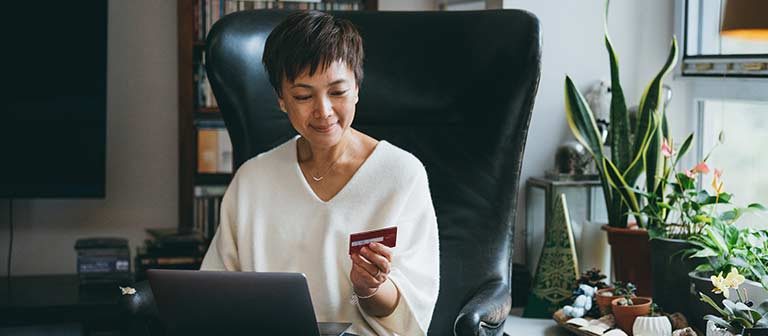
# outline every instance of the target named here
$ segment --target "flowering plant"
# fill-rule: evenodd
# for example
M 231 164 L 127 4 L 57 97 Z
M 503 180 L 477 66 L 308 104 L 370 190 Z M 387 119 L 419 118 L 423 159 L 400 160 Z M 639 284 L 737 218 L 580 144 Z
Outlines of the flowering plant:
M 703 234 L 705 228 L 717 220 L 732 224 L 742 215 L 748 211 L 765 209 L 761 204 L 751 204 L 745 208 L 735 207 L 721 214 L 717 210 L 720 205 L 731 204 L 732 194 L 725 192 L 724 183 L 722 179 L 723 171 L 716 169 L 710 169 L 707 163 L 708 155 L 691 169 L 680 171 L 676 168 L 681 158 L 690 149 L 694 134 L 690 134 L 682 144 L 679 149 L 675 150 L 671 140 L 664 139 L 662 145 L 663 167 L 660 178 L 661 182 L 656 190 L 652 191 L 633 190 L 638 194 L 642 195 L 646 201 L 640 213 L 647 218 L 650 238 L 666 238 L 689 239 Z M 706 175 L 712 173 L 712 193 L 703 189 L 699 191 L 696 185 L 698 177 Z
M 724 279 L 721 272 L 718 276 L 712 276 L 711 280 L 715 288 L 712 292 L 721 293 L 727 298 L 723 302 L 723 308 L 720 308 L 707 294 L 699 293 L 700 300 L 707 303 L 715 309 L 721 316 L 705 315 L 705 319 L 714 323 L 719 327 L 724 328 L 735 334 L 741 332 L 743 328 L 768 328 L 768 300 L 755 307 L 745 296 L 744 298 L 738 290 L 739 286 L 744 282 L 745 277 L 739 274 L 737 268 L 732 268 L 730 273 Z M 735 301 L 728 299 L 728 293 L 730 288 L 737 289 L 738 299 Z
M 712 224 L 704 228 L 701 234 L 690 237 L 689 242 L 697 247 L 688 252 L 692 258 L 707 258 L 708 262 L 697 267 L 696 271 L 710 271 L 721 274 L 729 271 L 743 274 L 749 280 L 760 282 L 764 288 L 768 288 L 768 232 L 764 230 L 756 230 L 749 228 L 740 229 L 729 222 L 728 218 L 736 218 L 741 213 L 761 206 L 755 204 L 746 210 L 736 208 L 724 213 L 720 216 L 712 219 Z

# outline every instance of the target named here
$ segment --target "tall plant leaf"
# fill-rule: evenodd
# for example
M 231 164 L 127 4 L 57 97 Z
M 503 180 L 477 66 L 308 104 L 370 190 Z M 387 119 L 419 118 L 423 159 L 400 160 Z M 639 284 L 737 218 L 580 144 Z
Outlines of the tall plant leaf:
M 673 38 L 667 60 L 662 68 L 655 77 L 649 84 L 644 93 L 640 103 L 639 112 L 641 116 L 641 120 L 647 120 L 649 127 L 661 128 L 663 113 L 659 108 L 663 105 L 662 98 L 663 78 L 668 74 L 675 65 L 677 61 L 678 50 L 676 38 Z M 659 131 L 652 135 L 645 153 L 645 165 L 647 190 L 655 190 L 659 183 L 659 176 L 662 138 L 663 134 Z
M 569 76 L 566 76 L 565 83 L 565 98 L 566 116 L 569 127 L 574 136 L 592 155 L 596 162 L 602 162 L 604 157 L 601 139 L 593 114 L 586 101 Z M 609 224 L 612 226 L 617 226 L 620 219 L 613 207 L 614 201 L 613 193 L 607 181 L 604 170 L 600 164 L 596 164 L 600 178 L 605 200 L 608 207 Z
M 569 126 L 574 136 L 592 155 L 599 162 L 603 158 L 602 144 L 594 116 L 585 99 L 575 85 L 570 77 L 566 75 L 565 84 L 565 98 L 566 115 Z
M 673 164 L 673 167 L 676 167 L 682 157 L 687 154 L 687 153 L 691 146 L 693 141 L 694 135 L 692 132 L 684 141 L 680 147 L 677 154 L 676 158 Z
M 615 165 L 608 159 L 604 158 L 603 161 L 604 169 L 610 183 L 614 190 L 617 190 L 622 198 L 633 212 L 638 213 L 641 211 L 639 204 L 635 195 L 631 190 L 631 187 L 626 182 Z M 639 225 L 643 227 L 640 216 L 634 215 Z
M 608 29 L 608 20 L 610 0 L 606 0 L 605 5 L 604 30 L 604 41 L 608 54 L 610 63 L 611 83 L 610 127 L 611 141 L 611 159 L 620 171 L 625 171 L 628 167 L 630 163 L 630 143 L 629 120 L 627 108 L 623 90 L 621 86 L 619 73 L 618 58 L 612 45 Z

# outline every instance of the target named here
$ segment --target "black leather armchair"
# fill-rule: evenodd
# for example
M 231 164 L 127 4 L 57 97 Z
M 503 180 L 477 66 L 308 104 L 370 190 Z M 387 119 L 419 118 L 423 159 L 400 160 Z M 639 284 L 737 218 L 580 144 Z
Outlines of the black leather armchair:
M 537 17 L 519 9 L 469 12 L 335 12 L 337 16 L 347 18 L 357 25 L 363 37 L 366 56 L 364 74 L 354 127 L 376 138 L 385 139 L 417 156 L 426 166 L 439 226 L 441 263 L 440 292 L 429 331 L 429 335 L 500 335 L 510 308 L 512 237 L 520 172 L 527 131 L 540 74 L 540 29 Z M 235 166 L 285 141 L 295 134 L 285 114 L 281 112 L 261 62 L 264 41 L 275 25 L 289 14 L 285 11 L 250 11 L 228 15 L 215 25 L 208 37 L 207 72 L 233 143 Z M 155 312 L 147 285 L 139 284 L 140 297 L 129 300 L 129 309 L 139 315 L 150 316 Z

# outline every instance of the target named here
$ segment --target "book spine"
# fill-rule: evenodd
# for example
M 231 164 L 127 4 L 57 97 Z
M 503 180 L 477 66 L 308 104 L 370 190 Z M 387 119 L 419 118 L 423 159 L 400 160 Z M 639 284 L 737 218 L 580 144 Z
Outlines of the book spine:
M 200 128 L 202 129 L 198 129 L 198 165 L 197 169 L 198 173 L 217 173 L 217 167 L 218 135 L 215 129 Z

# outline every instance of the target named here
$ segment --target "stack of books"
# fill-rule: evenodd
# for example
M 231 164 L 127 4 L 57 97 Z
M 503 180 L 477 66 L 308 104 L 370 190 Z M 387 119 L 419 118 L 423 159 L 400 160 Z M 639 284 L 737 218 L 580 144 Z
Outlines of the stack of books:
M 151 228 L 145 230 L 151 238 L 146 240 L 144 246 L 137 248 L 136 265 L 136 281 L 140 281 L 146 279 L 146 270 L 151 269 L 181 269 L 196 270 L 200 268 L 204 256 L 207 249 L 207 243 L 200 232 L 181 233 L 175 228 Z
M 195 186 L 194 191 L 195 195 L 193 223 L 194 223 L 193 230 L 200 232 L 204 240 L 211 241 L 219 225 L 221 204 L 227 186 L 211 185 L 202 185 L 200 186 Z

